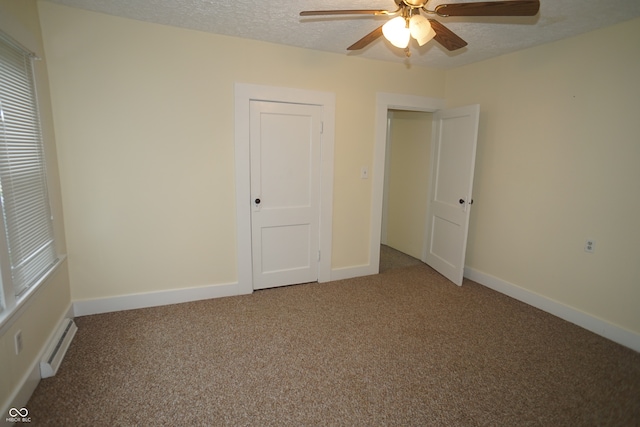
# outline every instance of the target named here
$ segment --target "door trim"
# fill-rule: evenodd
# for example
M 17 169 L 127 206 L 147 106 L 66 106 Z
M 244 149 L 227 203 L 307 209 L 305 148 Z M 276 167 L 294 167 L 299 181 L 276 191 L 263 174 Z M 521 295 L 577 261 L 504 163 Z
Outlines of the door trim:
M 318 282 L 328 282 L 331 278 L 332 217 L 335 125 L 335 94 L 327 92 L 239 83 L 235 83 L 234 93 L 234 115 L 235 134 L 234 138 L 235 162 L 236 206 L 237 277 L 241 293 L 253 293 L 253 284 L 251 244 L 250 145 L 250 100 L 315 105 L 323 106 L 322 120 L 323 126 L 321 145 L 321 172 L 319 242 L 321 256 L 318 266 Z
M 376 93 L 376 107 L 374 157 L 373 166 L 371 224 L 370 234 L 371 240 L 369 264 L 366 269 L 368 274 L 377 274 L 379 270 L 379 265 L 382 219 L 386 150 L 387 140 L 387 129 L 388 123 L 387 118 L 388 110 L 393 109 L 412 111 L 433 112 L 443 108 L 446 104 L 442 99 L 390 93 Z

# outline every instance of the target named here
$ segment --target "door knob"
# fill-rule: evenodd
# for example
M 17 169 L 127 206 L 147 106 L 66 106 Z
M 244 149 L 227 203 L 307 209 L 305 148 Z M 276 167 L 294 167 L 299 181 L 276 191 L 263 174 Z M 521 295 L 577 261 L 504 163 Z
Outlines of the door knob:
M 257 205 L 261 203 L 261 200 L 258 198 L 255 199 L 255 204 Z
M 465 200 L 464 199 L 460 199 L 459 202 L 460 204 L 464 204 L 465 202 Z

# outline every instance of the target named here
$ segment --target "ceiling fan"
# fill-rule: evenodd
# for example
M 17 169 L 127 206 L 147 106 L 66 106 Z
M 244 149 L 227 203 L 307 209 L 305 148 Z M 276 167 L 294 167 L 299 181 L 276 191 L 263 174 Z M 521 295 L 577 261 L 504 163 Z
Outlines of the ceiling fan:
M 430 40 L 434 39 L 450 52 L 466 46 L 467 42 L 436 20 L 426 18 L 421 12 L 428 16 L 450 17 L 465 16 L 534 16 L 538 13 L 540 5 L 539 0 L 518 0 L 490 1 L 444 4 L 437 5 L 434 9 L 428 9 L 427 5 L 430 0 L 394 0 L 398 9 L 392 11 L 368 9 L 301 11 L 299 16 L 346 15 L 384 15 L 394 17 L 347 48 L 347 50 L 358 50 L 364 48 L 382 35 L 396 47 L 405 49 L 406 55 L 410 57 L 409 42 L 412 36 L 421 47 Z

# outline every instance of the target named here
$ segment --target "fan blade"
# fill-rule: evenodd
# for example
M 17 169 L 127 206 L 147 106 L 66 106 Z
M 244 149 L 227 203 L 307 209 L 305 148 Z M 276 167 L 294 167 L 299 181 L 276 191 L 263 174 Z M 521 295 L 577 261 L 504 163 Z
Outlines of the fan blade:
M 466 46 L 467 42 L 465 41 L 439 22 L 431 19 L 428 19 L 433 29 L 436 33 L 434 39 L 444 47 L 450 51 L 456 50 Z
M 362 14 L 367 15 L 386 15 L 390 13 L 389 11 L 385 10 L 371 10 L 360 9 L 356 10 L 328 10 L 308 11 L 304 11 L 300 12 L 300 16 L 311 16 L 334 15 L 358 15 Z
M 539 0 L 511 0 L 507 1 L 481 2 L 446 4 L 438 5 L 434 11 L 439 15 L 444 17 L 449 16 L 534 16 L 538 13 L 540 5 Z
M 361 49 L 365 47 L 378 38 L 382 35 L 382 26 L 380 26 L 347 48 L 347 50 L 357 50 Z

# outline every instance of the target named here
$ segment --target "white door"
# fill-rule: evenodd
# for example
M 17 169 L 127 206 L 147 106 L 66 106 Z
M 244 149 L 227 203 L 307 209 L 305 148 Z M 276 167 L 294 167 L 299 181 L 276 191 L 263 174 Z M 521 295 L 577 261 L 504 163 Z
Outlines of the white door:
M 254 289 L 260 289 L 316 281 L 318 277 L 319 245 L 320 175 L 321 159 L 320 152 L 322 107 L 312 105 L 251 101 L 250 110 L 250 123 L 252 256 Z
M 462 285 L 470 210 L 472 201 L 472 192 L 479 118 L 479 104 L 448 110 L 440 110 L 434 114 L 434 137 L 432 143 L 432 161 L 430 185 L 430 195 L 428 209 L 427 238 L 424 263 L 425 262 L 457 285 Z

